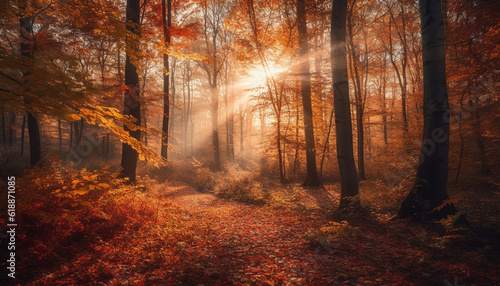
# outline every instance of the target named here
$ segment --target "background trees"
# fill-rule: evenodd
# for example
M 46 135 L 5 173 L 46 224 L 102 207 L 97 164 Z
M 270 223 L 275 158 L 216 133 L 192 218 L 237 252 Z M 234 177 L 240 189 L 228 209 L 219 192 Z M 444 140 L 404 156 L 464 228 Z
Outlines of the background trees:
M 420 25 L 417 6 L 412 1 L 346 1 L 346 76 L 338 61 L 342 51 L 334 43 L 332 56 L 328 48 L 330 32 L 338 42 L 344 37 L 331 27 L 332 4 L 345 5 L 324 0 L 310 1 L 170 1 L 150 0 L 141 2 L 133 22 L 127 22 L 126 4 L 116 1 L 40 1 L 31 1 L 23 8 L 14 1 L 2 2 L 2 22 L 0 86 L 2 115 L 2 149 L 9 160 L 22 153 L 21 162 L 28 163 L 25 140 L 33 140 L 33 163 L 41 154 L 44 162 L 55 156 L 77 165 L 83 163 L 99 168 L 106 164 L 117 167 L 119 156 L 123 152 L 124 175 L 133 179 L 135 157 L 151 160 L 138 165 L 140 171 L 165 162 L 168 148 L 173 177 L 180 167 L 204 165 L 223 171 L 236 166 L 255 167 L 254 171 L 283 183 L 316 181 L 314 171 L 319 164 L 322 181 L 336 182 L 348 172 L 354 183 L 355 173 L 369 181 L 379 179 L 392 188 L 410 178 L 415 172 L 425 119 L 421 114 L 424 88 Z M 445 1 L 444 12 L 449 99 L 451 104 L 450 135 L 450 170 L 457 182 L 471 170 L 485 176 L 494 174 L 496 126 L 491 116 L 497 109 L 498 56 L 495 40 L 498 33 L 494 2 Z M 349 167 L 339 167 L 336 159 L 346 155 Z M 36 145 L 35 125 L 40 125 L 40 148 Z M 335 99 L 344 103 L 333 106 Z M 482 12 L 492 17 L 482 19 Z M 120 99 L 125 94 L 125 105 Z

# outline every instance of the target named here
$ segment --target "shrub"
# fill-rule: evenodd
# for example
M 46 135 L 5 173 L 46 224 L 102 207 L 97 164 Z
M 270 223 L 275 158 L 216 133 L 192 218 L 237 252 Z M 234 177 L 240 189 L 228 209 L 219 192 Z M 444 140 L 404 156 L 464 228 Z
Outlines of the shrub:
M 215 177 L 215 185 L 212 190 L 212 193 L 221 198 L 230 199 L 240 202 L 257 205 L 265 205 L 269 198 L 269 192 L 256 178 L 255 172 L 241 170 L 240 168 L 234 165 L 230 165 L 228 168 L 227 173 L 222 173 Z

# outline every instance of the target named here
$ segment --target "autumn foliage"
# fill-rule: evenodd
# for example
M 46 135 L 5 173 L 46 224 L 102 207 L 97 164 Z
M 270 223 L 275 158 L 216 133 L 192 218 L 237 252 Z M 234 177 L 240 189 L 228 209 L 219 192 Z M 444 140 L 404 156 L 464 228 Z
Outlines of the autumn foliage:
M 499 1 L 295 0 L 125 0 L 4 0 L 0 2 L 0 244 L 0 284 L 5 285 L 483 285 L 500 285 L 500 215 L 498 211 L 500 178 L 499 25 Z M 7 194 L 9 177 L 15 177 L 16 279 L 3 275 L 8 263 L 9 218 L 4 212 L 12 205 Z M 432 180 L 440 188 L 426 191 Z M 431 5 L 436 12 L 420 7 L 421 3 Z M 409 197 L 412 204 L 400 205 Z

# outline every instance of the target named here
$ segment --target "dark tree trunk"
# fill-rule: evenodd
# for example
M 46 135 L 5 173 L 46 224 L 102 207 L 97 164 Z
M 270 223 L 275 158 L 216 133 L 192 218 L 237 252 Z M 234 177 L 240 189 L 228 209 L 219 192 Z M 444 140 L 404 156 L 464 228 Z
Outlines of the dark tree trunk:
M 488 157 L 486 152 L 486 148 L 485 148 L 483 135 L 481 126 L 481 122 L 479 110 L 479 101 L 477 97 L 474 99 L 476 103 L 471 103 L 475 108 L 475 117 L 474 132 L 476 136 L 478 147 L 480 152 L 481 172 L 484 175 L 491 175 L 491 170 L 488 165 Z
M 449 118 L 450 114 L 446 84 L 444 39 L 443 34 L 443 20 L 441 12 L 441 2 L 437 0 L 420 0 L 421 29 L 422 37 L 424 88 L 424 123 L 423 138 L 419 165 L 415 185 L 403 202 L 399 211 L 398 216 L 402 218 L 415 217 L 422 219 L 428 219 L 433 218 L 438 219 L 457 212 L 452 202 L 445 202 L 448 198 L 447 190 L 449 139 Z
M 12 116 L 10 121 L 9 124 L 9 147 L 11 147 L 15 142 L 15 135 L 16 137 L 15 131 L 15 127 L 17 114 L 16 112 L 12 112 Z
M 106 135 L 105 146 L 105 155 L 104 153 L 106 163 L 108 162 L 109 152 L 109 148 L 110 140 L 109 135 L 111 134 L 107 133 Z
M 299 42 L 300 68 L 301 78 L 301 89 L 304 118 L 304 127 L 306 146 L 306 151 L 307 173 L 305 182 L 301 185 L 306 186 L 317 186 L 321 185 L 317 172 L 314 130 L 313 116 L 311 98 L 311 80 L 308 48 L 308 40 L 306 16 L 305 0 L 297 0 L 297 11 Z
M 234 77 L 227 75 L 226 79 L 231 82 L 226 84 L 230 88 L 226 88 L 226 92 L 227 96 L 226 101 L 226 122 L 227 144 L 227 152 L 228 160 L 233 161 L 234 159 Z M 232 75 L 231 70 L 227 72 Z
M 299 151 L 300 147 L 299 134 L 299 128 L 300 112 L 300 108 L 298 103 L 297 105 L 295 121 L 295 152 L 294 157 L 293 172 L 294 176 L 296 176 L 298 172 L 299 166 Z M 299 89 L 297 88 L 295 92 L 294 91 L 295 97 L 295 102 L 299 103 Z
M 5 114 L 2 114 L 2 137 L 4 146 L 7 146 L 6 129 Z
M 21 142 L 20 146 L 21 150 L 21 158 L 24 154 L 24 142 L 25 132 L 26 120 L 26 116 L 24 116 L 23 119 L 21 133 Z
M 217 79 L 215 75 L 215 69 L 214 74 L 213 82 L 215 83 L 212 87 L 211 93 L 212 97 L 211 102 L 211 111 L 212 137 L 215 163 L 214 170 L 219 171 L 221 170 L 221 163 L 220 148 L 218 128 L 218 97 L 219 97 L 217 85 Z
M 347 22 L 349 34 L 348 34 L 350 50 L 351 68 L 351 76 L 353 77 L 353 81 L 355 98 L 356 122 L 357 132 L 357 155 L 359 179 L 364 180 L 365 179 L 364 156 L 364 131 L 363 122 L 364 106 L 361 87 L 361 79 L 359 74 L 358 63 L 358 56 L 356 52 L 356 47 L 354 44 L 353 37 L 354 37 L 352 29 L 352 13 L 352 7 L 347 18 Z
M 171 92 L 171 102 L 169 118 L 169 122 L 170 126 L 168 132 L 169 130 L 170 135 L 169 135 L 171 143 L 174 136 L 174 132 L 175 126 L 174 122 L 175 118 L 175 110 L 176 102 L 175 104 L 176 98 L 175 81 L 176 59 L 174 56 L 172 63 L 172 64 L 169 70 L 169 76 Z
M 69 149 L 70 151 L 73 145 L 73 135 L 74 131 L 73 128 L 73 124 L 71 121 L 70 126 L 70 133 L 69 140 L 70 138 L 69 145 Z
M 61 122 L 61 118 L 58 118 L 58 128 L 59 144 L 59 156 L 61 156 L 62 152 L 62 137 Z
M 346 28 L 347 0 L 332 0 L 331 28 L 331 52 L 332 72 L 335 114 L 336 135 L 337 147 L 337 156 L 341 178 L 341 197 L 340 208 L 346 208 L 358 194 L 358 178 L 353 153 L 353 143 L 348 80 L 346 50 Z
M 165 71 L 163 74 L 163 96 L 164 98 L 162 130 L 161 155 L 167 162 L 168 156 L 169 134 L 169 114 L 170 110 L 169 85 L 169 58 L 168 54 L 164 54 L 163 58 L 163 62 Z M 169 29 L 171 25 L 171 0 L 162 0 L 162 17 L 163 31 L 165 39 L 165 44 L 170 46 L 170 36 Z
M 243 105 L 241 104 L 239 105 L 240 117 L 240 153 L 243 153 L 244 147 L 244 118 Z
M 30 112 L 28 112 L 27 118 L 29 138 L 30 148 L 30 163 L 32 167 L 37 164 L 41 157 L 41 143 L 39 127 L 37 118 Z M 21 48 L 21 54 L 30 60 L 31 62 L 34 56 L 33 53 L 33 44 L 34 39 L 31 38 L 32 27 L 30 18 L 20 18 Z M 29 76 L 29 72 L 24 72 L 23 75 L 25 78 Z M 28 106 L 30 104 L 27 102 Z
M 213 71 L 213 76 L 211 90 L 211 116 L 212 132 L 212 136 L 215 164 L 214 168 L 216 171 L 220 171 L 222 166 L 221 162 L 220 149 L 218 126 L 218 115 L 219 107 L 218 109 L 219 101 L 219 92 L 217 84 L 217 73 L 218 75 L 217 67 L 216 40 L 217 36 L 215 34 L 213 37 L 213 45 L 214 49 L 213 58 L 214 62 Z
M 333 123 L 334 108 L 333 110 L 332 108 L 330 115 L 329 123 L 328 128 L 326 139 L 324 145 L 322 157 L 320 165 L 320 177 L 324 176 L 323 175 L 323 166 L 325 157 L 328 149 L 327 149 L 329 144 L 331 131 Z
M 41 143 L 39 130 L 38 121 L 31 113 L 28 113 L 28 117 L 27 119 L 29 136 L 30 150 L 30 162 L 31 166 L 33 166 L 37 164 L 41 157 Z
M 124 114 L 129 115 L 137 119 L 135 123 L 139 128 L 141 125 L 141 115 L 139 78 L 135 64 L 137 63 L 131 61 L 134 56 L 130 53 L 134 53 L 138 52 L 139 46 L 139 41 L 136 37 L 140 37 L 140 28 L 139 24 L 140 8 L 140 0 L 127 0 L 126 18 L 127 22 L 126 26 L 127 30 L 134 34 L 133 38 L 126 38 L 127 53 L 126 57 L 125 76 L 125 85 L 127 86 L 124 97 Z M 136 178 L 136 171 L 138 156 L 138 152 L 133 147 L 126 143 L 123 143 L 121 163 L 122 171 L 122 177 L 127 178 L 130 183 L 135 182 Z M 131 130 L 126 126 L 124 126 L 125 131 L 129 133 L 135 140 L 140 140 L 140 129 L 135 130 Z

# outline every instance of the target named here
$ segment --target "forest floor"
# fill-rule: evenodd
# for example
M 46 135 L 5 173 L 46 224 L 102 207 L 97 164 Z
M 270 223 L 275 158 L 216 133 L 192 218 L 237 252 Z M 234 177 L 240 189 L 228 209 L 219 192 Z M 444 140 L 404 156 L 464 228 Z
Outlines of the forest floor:
M 24 234 L 25 242 L 19 242 L 21 261 L 16 284 L 25 285 L 297 285 L 500 285 L 499 235 L 494 228 L 458 229 L 446 224 L 420 225 L 401 220 L 391 220 L 386 207 L 401 199 L 402 194 L 362 193 L 363 203 L 371 205 L 362 212 L 341 217 L 335 213 L 339 197 L 339 185 L 328 185 L 318 190 L 290 187 L 296 198 L 291 202 L 286 191 L 273 199 L 273 204 L 249 204 L 221 198 L 209 193 L 202 193 L 183 183 L 148 185 L 148 192 L 137 192 L 132 195 L 114 195 L 113 199 L 103 199 L 88 212 L 80 208 L 75 220 L 49 220 L 35 231 Z M 363 182 L 361 190 L 377 187 L 378 182 Z M 24 224 L 30 227 L 30 218 L 26 216 Z M 58 237 L 61 233 L 67 233 L 66 237 Z M 23 255 L 31 258 L 22 260 Z

